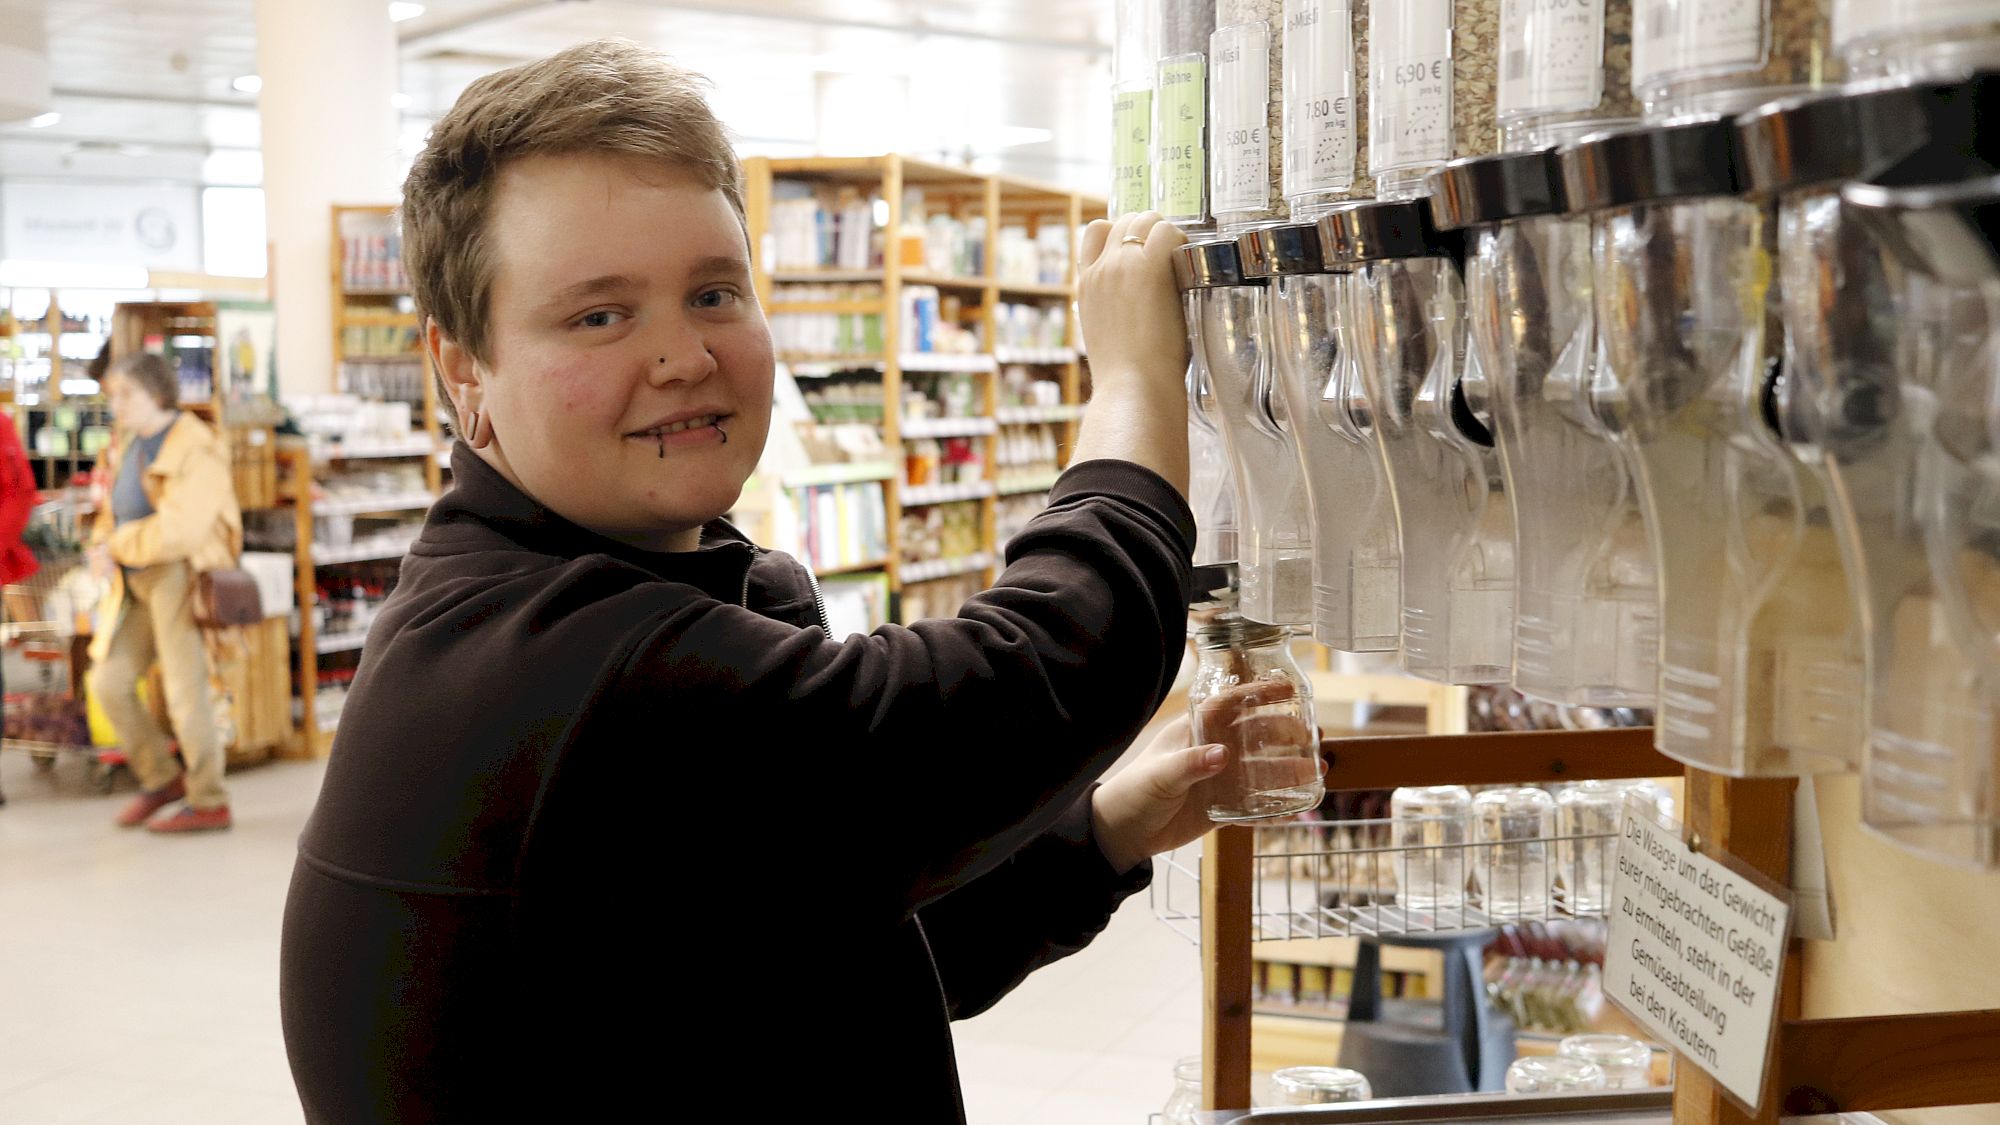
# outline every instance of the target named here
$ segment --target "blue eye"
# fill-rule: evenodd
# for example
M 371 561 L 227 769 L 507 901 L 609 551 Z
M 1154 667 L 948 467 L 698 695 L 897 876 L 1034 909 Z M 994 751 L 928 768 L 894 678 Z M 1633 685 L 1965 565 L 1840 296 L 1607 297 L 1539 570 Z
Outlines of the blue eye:
M 582 327 L 591 328 L 599 328 L 610 327 L 626 315 L 615 310 L 603 309 L 590 312 L 583 315 L 577 323 Z
M 737 294 L 725 289 L 717 289 L 704 292 L 696 298 L 697 307 L 712 308 L 719 308 L 738 300 Z

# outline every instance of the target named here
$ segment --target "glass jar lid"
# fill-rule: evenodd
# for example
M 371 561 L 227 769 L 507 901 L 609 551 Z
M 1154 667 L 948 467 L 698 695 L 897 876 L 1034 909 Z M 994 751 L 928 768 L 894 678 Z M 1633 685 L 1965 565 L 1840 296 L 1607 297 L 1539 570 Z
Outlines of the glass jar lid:
M 1334 1102 L 1368 1100 L 1373 1092 L 1366 1077 L 1357 1071 L 1341 1067 L 1297 1066 L 1283 1068 L 1272 1073 L 1272 1082 L 1281 1095 L 1292 1104 L 1325 1104 Z
M 1659 124 L 1623 128 L 1592 134 L 1558 150 L 1567 202 L 1572 213 L 1678 199 L 1737 194 L 1740 190 L 1738 141 L 1733 116 L 1690 117 Z
M 1584 1034 L 1565 1037 L 1559 1045 L 1559 1053 L 1564 1056 L 1595 1064 L 1608 1072 L 1614 1071 L 1649 1070 L 1651 1065 L 1651 1050 L 1646 1044 L 1628 1036 L 1612 1034 Z
M 1462 159 L 1449 162 L 1429 177 L 1431 210 L 1435 224 L 1442 230 L 1455 230 L 1477 225 L 1539 215 L 1558 214 L 1567 210 L 1560 164 L 1552 147 Z

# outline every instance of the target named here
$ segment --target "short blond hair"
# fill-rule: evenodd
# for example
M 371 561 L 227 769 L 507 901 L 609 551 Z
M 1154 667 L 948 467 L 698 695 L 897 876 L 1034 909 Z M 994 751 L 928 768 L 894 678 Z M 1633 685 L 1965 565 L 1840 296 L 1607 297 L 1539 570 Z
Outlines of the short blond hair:
M 488 359 L 488 316 L 494 267 L 488 224 L 500 172 L 511 162 L 531 156 L 602 153 L 678 169 L 726 196 L 741 222 L 744 212 L 742 170 L 726 131 L 705 100 L 706 79 L 629 40 L 611 37 L 575 46 L 547 58 L 484 76 L 471 84 L 433 129 L 404 184 L 401 218 L 403 258 L 418 307 L 475 358 Z

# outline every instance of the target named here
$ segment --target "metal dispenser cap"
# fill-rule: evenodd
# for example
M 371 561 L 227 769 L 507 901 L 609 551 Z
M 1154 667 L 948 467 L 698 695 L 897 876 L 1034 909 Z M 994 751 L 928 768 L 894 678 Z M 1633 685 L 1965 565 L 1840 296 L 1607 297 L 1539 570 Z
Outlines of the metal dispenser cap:
M 1462 257 L 1464 240 L 1455 233 L 1440 232 L 1432 221 L 1430 205 L 1422 199 L 1403 201 L 1376 201 L 1339 209 L 1319 218 L 1318 225 L 1322 253 L 1329 266 L 1339 267 L 1383 259 L 1441 256 Z
M 1570 212 L 1574 213 L 1672 199 L 1739 193 L 1737 135 L 1732 116 L 1705 116 L 1591 134 L 1558 150 Z
M 2000 280 L 2000 175 L 1991 175 L 1959 183 L 1903 188 L 1851 182 L 1841 190 L 1843 204 L 1856 219 L 1869 225 L 1885 246 L 1910 268 L 1955 284 L 1971 286 Z
M 1245 276 L 1266 278 L 1281 275 L 1314 274 L 1328 272 L 1323 262 L 1317 224 L 1301 223 L 1255 228 L 1238 236 L 1238 248 Z
M 1776 193 L 1856 179 L 1908 184 L 1950 182 L 1993 170 L 1993 160 L 1979 158 L 1980 120 L 2000 120 L 2000 74 L 1988 73 L 1957 81 L 1880 83 L 1836 93 L 1809 94 L 1780 99 L 1739 116 L 1737 123 L 1745 188 Z
M 1459 230 L 1475 225 L 1538 215 L 1559 214 L 1567 210 L 1561 167 L 1553 147 L 1529 151 L 1463 158 L 1449 162 L 1429 176 L 1430 206 L 1435 225 L 1443 230 Z
M 1191 243 L 1176 248 L 1173 261 L 1175 278 L 1179 289 L 1186 290 L 1216 287 L 1265 284 L 1266 278 L 1245 276 L 1237 241 L 1230 238 Z

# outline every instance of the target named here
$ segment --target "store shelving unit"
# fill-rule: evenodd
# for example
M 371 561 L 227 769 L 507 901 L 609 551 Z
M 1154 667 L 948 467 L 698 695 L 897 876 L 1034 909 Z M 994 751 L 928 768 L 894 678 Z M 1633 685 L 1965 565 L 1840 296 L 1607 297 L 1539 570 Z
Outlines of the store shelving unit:
M 1064 305 L 1069 340 L 1076 340 L 1073 265 L 1059 283 L 997 276 L 1002 223 L 1026 227 L 1032 239 L 1050 222 L 1065 226 L 1070 259 L 1084 216 L 1104 213 L 1103 202 L 1073 192 L 895 155 L 851 158 L 752 158 L 745 163 L 750 242 L 757 250 L 759 295 L 769 315 L 820 314 L 881 317 L 885 349 L 877 353 L 829 355 L 791 352 L 780 356 L 800 376 L 859 370 L 881 373 L 883 442 L 894 452 L 910 441 L 970 437 L 982 441 L 983 481 L 909 486 L 900 468 L 885 478 L 890 550 L 881 564 L 899 604 L 903 590 L 913 584 L 976 574 L 981 585 L 990 584 L 1001 556 L 996 537 L 997 500 L 1002 493 L 994 451 L 999 424 L 1058 426 L 1062 464 L 1068 460 L 1082 403 L 1081 357 L 1073 347 L 1028 350 L 997 347 L 996 310 L 1001 302 Z M 881 243 L 880 264 L 861 269 L 771 269 L 774 186 L 781 181 L 803 182 L 825 190 L 849 189 L 873 196 Z M 922 188 L 926 212 L 985 221 L 982 276 L 950 276 L 903 264 L 898 243 L 906 188 Z M 978 328 L 983 350 L 971 354 L 900 351 L 905 289 L 927 285 L 960 302 L 966 326 Z M 961 558 L 906 559 L 901 525 L 905 509 L 945 503 L 979 503 L 980 549 Z M 965 371 L 981 379 L 975 417 L 906 419 L 901 408 L 906 374 Z M 1044 369 L 1062 386 L 1061 405 L 1021 409 L 1003 419 L 998 392 L 1001 367 L 1018 364 Z M 856 285 L 878 287 L 867 299 L 789 300 L 786 293 L 801 285 Z M 1010 481 L 1007 495 L 1031 494 L 1025 483 L 1053 484 Z M 873 566 L 840 567 L 851 574 Z

